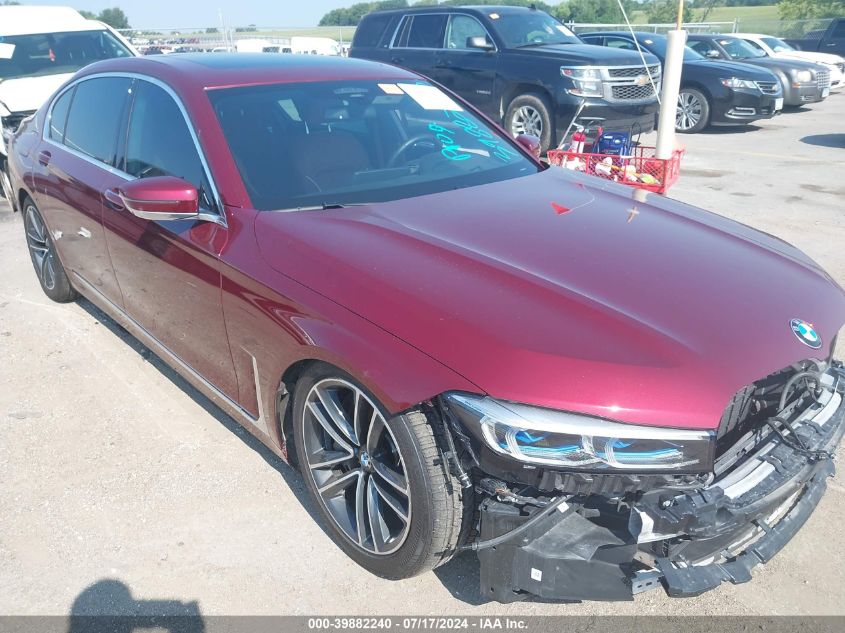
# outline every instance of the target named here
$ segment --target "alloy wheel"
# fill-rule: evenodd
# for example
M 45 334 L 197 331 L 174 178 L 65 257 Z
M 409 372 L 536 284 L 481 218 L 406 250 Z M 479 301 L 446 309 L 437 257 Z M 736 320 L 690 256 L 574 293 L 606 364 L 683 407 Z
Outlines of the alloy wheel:
M 26 237 L 31 256 L 39 276 L 45 288 L 51 290 L 55 288 L 56 280 L 55 255 L 42 219 L 34 206 L 30 204 L 25 209 L 26 219 Z
M 691 129 L 697 125 L 701 119 L 702 115 L 702 104 L 696 96 L 690 93 L 682 92 L 678 96 L 678 103 L 676 113 L 676 129 L 684 131 Z
M 301 420 L 307 469 L 316 489 L 318 497 L 329 515 L 347 539 L 370 554 L 385 555 L 396 551 L 406 539 L 410 528 L 411 508 L 411 495 L 405 464 L 394 436 L 381 412 L 359 388 L 344 380 L 329 378 L 316 383 L 308 393 Z
M 542 139 L 543 123 L 540 112 L 536 109 L 530 106 L 525 105 L 520 107 L 514 112 L 511 124 L 511 133 L 515 135 L 522 134 L 532 135 Z

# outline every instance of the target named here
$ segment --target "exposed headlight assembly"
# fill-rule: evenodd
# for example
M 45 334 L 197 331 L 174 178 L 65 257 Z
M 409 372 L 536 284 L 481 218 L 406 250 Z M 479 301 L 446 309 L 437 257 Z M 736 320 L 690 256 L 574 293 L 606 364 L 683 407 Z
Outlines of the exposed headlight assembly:
M 571 79 L 573 83 L 573 88 L 566 89 L 569 93 L 576 96 L 589 97 L 593 96 L 598 97 L 603 96 L 602 76 L 600 70 L 596 68 L 582 67 L 561 67 L 561 75 L 566 78 Z
M 712 467 L 715 445 L 714 432 L 640 426 L 613 422 L 594 417 L 496 400 L 492 398 L 451 392 L 445 396 L 452 410 L 466 424 L 478 424 L 485 443 L 494 451 L 522 462 L 559 468 L 589 471 L 672 471 L 690 473 L 709 471 Z
M 794 69 L 790 71 L 794 80 L 799 83 L 807 83 L 813 81 L 813 76 L 810 70 L 794 70 Z
M 725 79 L 721 79 L 720 82 L 725 86 L 732 89 L 756 89 L 757 87 L 754 81 L 739 78 L 735 77 Z

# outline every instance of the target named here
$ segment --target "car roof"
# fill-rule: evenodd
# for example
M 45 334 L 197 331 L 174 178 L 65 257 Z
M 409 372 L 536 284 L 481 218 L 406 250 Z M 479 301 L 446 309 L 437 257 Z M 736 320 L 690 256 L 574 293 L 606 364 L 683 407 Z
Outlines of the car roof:
M 540 10 L 525 6 L 505 5 L 426 5 L 424 6 L 414 6 L 406 8 L 388 9 L 370 12 L 366 15 L 377 14 L 438 13 L 468 12 L 478 14 L 489 14 L 493 13 L 504 14 L 509 14 Z
M 80 71 L 80 75 L 104 73 L 137 73 L 159 79 L 175 88 L 184 87 L 207 89 L 252 85 L 325 81 L 340 79 L 369 80 L 418 80 L 420 76 L 412 72 L 385 64 L 366 60 L 327 56 L 268 53 L 183 53 L 185 54 L 113 59 L 92 64 Z
M 588 32 L 579 32 L 578 36 L 587 36 L 591 35 L 598 36 L 624 36 L 631 37 L 631 31 L 590 31 Z M 646 32 L 634 31 L 634 36 L 638 39 L 643 39 L 666 38 L 665 34 Z
M 731 33 L 731 35 L 742 38 L 746 37 L 749 38 L 753 38 L 760 39 L 766 37 L 777 37 L 773 36 L 764 34 L 753 33 L 741 32 Z
M 0 35 L 5 36 L 27 35 L 66 32 L 98 30 L 106 30 L 105 25 L 98 21 L 85 19 L 79 12 L 69 7 L 55 6 L 13 6 L 0 6 Z

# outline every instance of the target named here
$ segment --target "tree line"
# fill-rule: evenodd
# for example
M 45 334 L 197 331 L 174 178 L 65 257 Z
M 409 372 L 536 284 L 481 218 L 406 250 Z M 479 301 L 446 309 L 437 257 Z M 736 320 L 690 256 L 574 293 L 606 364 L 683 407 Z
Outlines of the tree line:
M 570 0 L 553 5 L 537 0 L 439 0 L 375 0 L 355 3 L 350 6 L 334 9 L 326 13 L 319 22 L 319 26 L 356 26 L 364 14 L 377 10 L 396 9 L 421 6 L 450 5 L 495 5 L 534 6 L 565 22 L 600 23 L 620 23 L 625 21 L 617 0 Z M 692 0 L 685 3 L 683 18 L 685 22 L 705 19 L 715 7 L 764 6 L 777 2 L 781 17 L 785 19 L 798 19 L 836 17 L 845 14 L 845 0 Z M 645 11 L 649 23 L 668 23 L 677 20 L 677 0 L 621 0 L 629 19 L 632 11 Z

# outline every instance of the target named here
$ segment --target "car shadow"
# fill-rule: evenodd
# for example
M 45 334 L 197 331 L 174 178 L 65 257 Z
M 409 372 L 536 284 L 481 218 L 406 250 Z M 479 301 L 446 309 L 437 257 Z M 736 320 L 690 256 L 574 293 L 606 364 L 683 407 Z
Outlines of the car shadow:
M 332 541 L 332 536 L 322 518 L 313 506 L 302 478 L 297 471 L 274 453 L 231 417 L 195 388 L 159 357 L 109 316 L 84 297 L 77 300 L 79 306 L 150 364 L 245 444 L 259 454 L 267 464 L 279 473 L 302 507 Z M 435 575 L 454 598 L 467 604 L 477 606 L 492 602 L 480 592 L 480 564 L 475 552 L 463 552 L 444 565 L 434 570 Z M 131 597 L 126 587 L 117 581 L 105 580 L 87 589 L 79 606 L 84 611 L 83 607 L 96 603 L 99 599 L 119 605 L 129 605 Z M 128 633 L 136 628 L 146 628 L 140 625 L 133 625 L 134 628 L 96 628 L 96 621 L 91 621 L 92 628 L 72 628 L 68 633 L 103 633 L 114 630 L 118 633 Z M 202 632 L 205 628 L 170 629 L 179 633 Z M 163 608 L 168 606 L 168 601 L 136 601 L 140 604 L 149 602 L 150 608 L 159 603 Z M 525 602 L 562 602 L 545 600 L 540 598 L 528 598 Z M 173 601 L 172 609 L 177 608 L 180 603 Z
M 711 125 L 697 133 L 703 135 L 734 135 L 751 133 L 761 129 L 761 126 L 750 123 L 749 124 L 731 125 Z
M 220 423 L 247 446 L 261 456 L 264 461 L 280 475 L 299 503 L 327 535 L 329 534 L 321 518 L 310 501 L 303 479 L 295 468 L 288 464 L 198 390 L 142 343 L 104 312 L 85 298 L 79 298 L 76 303 L 109 330 L 180 389 L 205 411 Z
M 800 142 L 810 145 L 833 148 L 845 148 L 845 133 L 831 133 L 829 134 L 822 134 L 806 136 L 800 139 Z
M 78 595 L 72 604 L 67 633 L 132 633 L 136 631 L 147 631 L 153 629 L 170 633 L 204 633 L 205 624 L 197 601 L 185 602 L 178 600 L 139 600 L 134 598 L 129 587 L 120 580 L 104 578 L 89 586 Z

